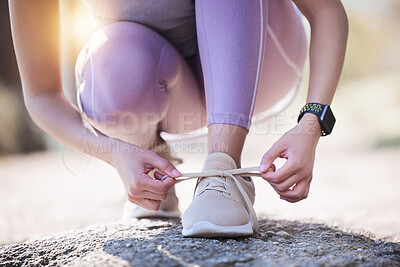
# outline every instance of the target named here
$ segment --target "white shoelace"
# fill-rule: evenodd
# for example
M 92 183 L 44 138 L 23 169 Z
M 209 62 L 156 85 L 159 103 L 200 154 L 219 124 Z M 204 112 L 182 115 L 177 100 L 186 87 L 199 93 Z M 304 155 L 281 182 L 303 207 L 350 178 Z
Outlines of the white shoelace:
M 210 177 L 230 177 L 235 182 L 245 201 L 246 208 L 250 213 L 252 217 L 252 224 L 254 231 L 258 231 L 259 227 L 256 213 L 254 209 L 250 199 L 245 190 L 241 184 L 237 176 L 242 176 L 261 177 L 261 173 L 257 170 L 260 168 L 257 166 L 253 167 L 242 168 L 227 170 L 221 171 L 223 170 L 208 170 L 200 172 L 192 173 L 184 173 L 179 177 L 175 179 L 177 183 L 190 179 Z M 160 181 L 164 181 L 169 175 L 164 175 Z M 224 192 L 224 190 L 213 187 L 212 190 L 216 190 L 219 191 Z M 270 167 L 269 171 L 273 171 Z

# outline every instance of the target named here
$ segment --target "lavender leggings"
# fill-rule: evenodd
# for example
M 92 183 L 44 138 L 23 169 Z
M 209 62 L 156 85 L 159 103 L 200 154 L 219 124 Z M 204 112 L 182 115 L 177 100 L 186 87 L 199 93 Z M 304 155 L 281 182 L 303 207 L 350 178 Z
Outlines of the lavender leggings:
M 234 0 L 225 0 L 211 1 L 202 0 L 195 3 L 198 51 L 193 57 L 185 58 L 162 36 L 142 24 L 131 22 L 117 22 L 106 25 L 94 34 L 90 45 L 91 51 L 84 61 L 84 48 L 77 62 L 77 74 L 82 68 L 83 82 L 80 91 L 83 109 L 97 129 L 104 133 L 130 142 L 145 141 L 150 132 L 156 129 L 171 133 L 185 133 L 213 123 L 233 124 L 249 129 L 253 115 L 270 109 L 283 98 L 293 91 L 301 78 L 307 47 L 303 26 L 299 17 L 290 0 L 256 0 L 252 1 Z

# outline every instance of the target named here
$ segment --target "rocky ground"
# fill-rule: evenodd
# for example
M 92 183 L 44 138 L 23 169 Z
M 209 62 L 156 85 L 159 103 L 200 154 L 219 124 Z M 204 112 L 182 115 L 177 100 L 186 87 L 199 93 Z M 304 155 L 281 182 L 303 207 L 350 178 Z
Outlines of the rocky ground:
M 400 266 L 400 243 L 386 242 L 379 241 L 361 234 L 347 232 L 321 224 L 313 224 L 279 220 L 260 220 L 260 233 L 252 237 L 244 238 L 222 239 L 183 238 L 181 234 L 181 225 L 179 220 L 153 220 L 144 219 L 128 223 L 117 223 L 91 226 L 82 230 L 69 231 L 18 244 L 0 246 L 0 266 L 38 266 L 42 265 L 57 266 L 108 266 L 112 265 L 125 266 L 274 266 L 278 265 L 297 266 L 322 266 L 327 265 L 350 266 Z

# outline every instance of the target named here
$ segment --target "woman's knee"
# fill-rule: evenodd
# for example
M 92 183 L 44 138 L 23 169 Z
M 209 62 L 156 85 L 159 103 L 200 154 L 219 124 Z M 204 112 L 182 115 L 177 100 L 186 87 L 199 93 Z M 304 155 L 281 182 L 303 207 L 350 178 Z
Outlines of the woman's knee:
M 167 81 L 173 79 L 173 68 L 169 71 L 165 71 L 166 58 L 170 57 L 169 61 L 173 60 L 171 53 L 172 49 L 168 49 L 171 45 L 155 32 L 142 25 L 129 22 L 118 22 L 106 26 L 94 34 L 91 45 L 92 53 L 88 53 L 83 75 L 83 89 L 81 93 L 81 97 L 84 110 L 87 115 L 100 123 L 105 123 L 109 118 L 118 119 L 130 118 L 134 121 L 147 120 L 147 123 L 158 123 L 164 116 L 167 110 L 168 102 Z

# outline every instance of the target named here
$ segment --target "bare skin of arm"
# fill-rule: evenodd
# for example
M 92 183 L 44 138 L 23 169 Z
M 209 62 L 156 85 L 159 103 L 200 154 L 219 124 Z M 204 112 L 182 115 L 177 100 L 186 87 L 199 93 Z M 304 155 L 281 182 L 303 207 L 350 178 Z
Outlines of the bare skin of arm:
M 325 104 L 331 104 L 342 70 L 345 54 L 348 32 L 348 22 L 345 10 L 339 0 L 293 0 L 309 22 L 311 27 L 310 66 L 310 79 L 307 99 L 307 103 L 314 102 Z M 292 129 L 283 135 L 265 154 L 261 162 L 260 169 L 263 174 L 263 178 L 269 182 L 282 199 L 291 202 L 295 202 L 305 199 L 308 195 L 313 174 L 312 175 L 316 147 L 321 134 L 318 118 L 314 114 L 306 113 L 298 124 Z M 288 159 L 285 164 L 275 172 L 266 172 L 277 157 Z
M 149 209 L 158 210 L 161 200 L 166 199 L 168 190 L 175 184 L 174 179 L 168 178 L 163 182 L 151 179 L 147 174 L 150 170 L 157 168 L 163 171 L 171 177 L 177 177 L 181 174 L 171 171 L 176 170 L 171 163 L 152 152 L 101 134 L 97 137 L 88 131 L 83 125 L 79 112 L 64 96 L 61 83 L 60 22 L 59 2 L 54 0 L 9 0 L 12 31 L 15 49 L 23 87 L 24 98 L 27 109 L 32 118 L 44 131 L 63 143 L 77 150 L 102 160 L 114 166 L 119 172 L 129 200 Z M 110 149 L 106 152 L 98 147 Z

